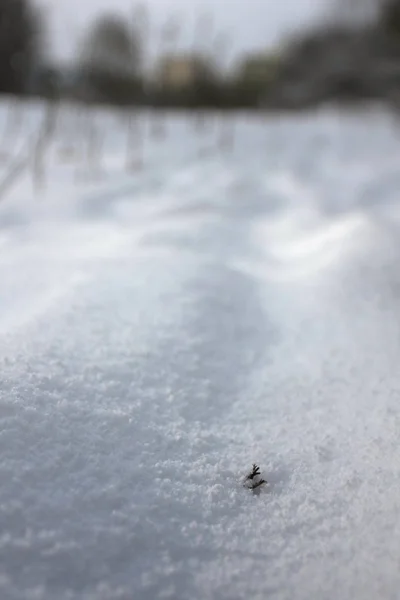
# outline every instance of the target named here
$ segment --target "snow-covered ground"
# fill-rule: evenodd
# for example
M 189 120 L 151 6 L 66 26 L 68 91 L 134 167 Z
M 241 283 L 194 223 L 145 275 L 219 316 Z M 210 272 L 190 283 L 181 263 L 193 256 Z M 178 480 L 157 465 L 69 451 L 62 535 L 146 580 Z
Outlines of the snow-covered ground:
M 400 587 L 400 202 L 400 138 L 392 119 L 377 111 L 355 116 L 325 110 L 315 114 L 262 120 L 236 118 L 234 151 L 217 149 L 213 127 L 199 135 L 185 117 L 169 117 L 167 138 L 152 137 L 147 115 L 141 117 L 146 130 L 143 169 L 126 172 L 126 123 L 112 115 L 99 114 L 94 144 L 104 155 L 95 173 L 88 173 L 82 127 L 65 109 L 46 157 L 42 186 L 33 186 L 30 162 L 0 198 L 0 600 L 259 600 L 397 600 Z M 24 107 L 13 119 L 23 127 L 5 126 L 13 116 L 5 105 L 0 107 L 1 166 L 0 187 L 12 164 L 30 154 L 28 140 L 38 123 L 40 107 Z M 242 478 L 256 461 L 268 483 L 256 494 L 243 487 Z

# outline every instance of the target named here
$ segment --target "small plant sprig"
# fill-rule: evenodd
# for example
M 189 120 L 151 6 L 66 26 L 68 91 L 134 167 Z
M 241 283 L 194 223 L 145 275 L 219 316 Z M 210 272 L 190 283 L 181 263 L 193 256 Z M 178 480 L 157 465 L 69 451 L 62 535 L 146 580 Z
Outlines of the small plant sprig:
M 261 477 L 260 469 L 258 465 L 253 463 L 251 472 L 247 475 L 245 479 L 244 486 L 250 489 L 254 490 L 267 483 L 267 481 Z

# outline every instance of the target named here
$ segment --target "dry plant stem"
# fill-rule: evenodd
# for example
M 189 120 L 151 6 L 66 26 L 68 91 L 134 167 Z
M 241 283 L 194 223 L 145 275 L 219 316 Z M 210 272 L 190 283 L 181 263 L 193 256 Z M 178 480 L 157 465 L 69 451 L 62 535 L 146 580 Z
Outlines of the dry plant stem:
M 63 125 L 61 134 L 62 134 L 63 139 L 59 149 L 59 157 L 64 161 L 71 161 L 76 158 L 78 153 L 77 148 L 77 144 L 79 128 L 77 122 L 79 114 L 76 106 L 65 102 L 62 113 L 63 119 L 59 119 Z
M 23 105 L 23 101 L 18 98 L 13 98 L 10 103 L 9 108 L 5 134 L 8 137 L 17 137 L 23 125 L 23 118 L 24 114 Z
M 4 199 L 7 192 L 11 189 L 12 185 L 17 183 L 29 164 L 29 153 L 25 153 L 21 156 L 20 156 L 14 161 L 12 163 L 6 172 L 4 176 L 0 182 L 0 201 Z M 24 143 L 24 148 L 25 150 L 25 145 L 29 145 Z
M 127 138 L 126 155 L 126 170 L 129 171 L 136 170 L 143 166 L 143 156 L 144 134 L 143 130 L 140 126 L 139 116 L 134 109 L 129 109 L 126 115 Z
M 95 113 L 93 107 L 87 106 L 82 114 L 82 125 L 84 130 L 86 151 L 86 171 L 82 175 L 84 179 L 89 179 L 97 174 L 98 176 L 101 172 L 101 163 L 103 151 L 104 136 L 102 136 L 95 119 Z
M 12 149 L 22 129 L 24 118 L 24 108 L 23 101 L 19 98 L 15 97 L 10 100 L 8 107 L 1 146 L 1 154 L 3 158 L 8 158 L 12 152 Z
M 35 146 L 33 150 L 32 165 L 33 184 L 36 192 L 43 190 L 45 183 L 45 164 L 46 152 L 49 147 L 56 128 L 59 108 L 58 103 L 49 101 L 45 104 L 44 111 L 44 115 Z
M 99 125 L 94 121 L 92 147 L 91 156 L 92 154 L 92 172 L 94 177 L 100 177 L 103 172 L 103 160 L 105 141 L 105 134 L 100 129 Z
M 78 147 L 78 151 L 82 159 L 76 162 L 75 183 L 85 178 L 85 170 L 84 159 L 86 156 L 86 148 L 88 133 L 89 107 L 86 103 L 78 102 L 76 106 L 76 124 L 77 128 L 76 133 L 76 143 Z
M 164 139 L 166 136 L 166 127 L 165 116 L 161 108 L 159 108 L 152 111 L 151 128 L 151 136 L 156 139 Z
M 196 113 L 195 114 L 194 127 L 195 125 L 195 131 L 200 134 L 204 134 L 205 133 L 207 128 L 206 119 L 206 114 L 204 110 L 202 109 L 197 109 Z
M 220 137 L 219 144 L 221 151 L 226 152 L 230 152 L 234 150 L 235 140 L 235 124 L 233 116 L 229 114 L 221 114 L 220 121 Z

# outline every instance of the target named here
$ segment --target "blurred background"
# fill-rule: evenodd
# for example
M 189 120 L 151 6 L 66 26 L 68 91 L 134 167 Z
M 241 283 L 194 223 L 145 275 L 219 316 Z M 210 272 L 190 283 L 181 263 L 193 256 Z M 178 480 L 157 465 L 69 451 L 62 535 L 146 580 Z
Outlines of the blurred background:
M 369 99 L 384 99 L 394 103 L 398 95 L 400 43 L 400 3 L 396 0 L 290 0 L 283 4 L 273 0 L 252 0 L 245 5 L 237 0 L 216 4 L 207 0 L 187 3 L 180 0 L 148 1 L 134 4 L 126 0 L 116 2 L 65 0 L 2 0 L 0 7 L 1 41 L 0 70 L 0 92 L 9 94 L 32 95 L 55 99 L 66 98 L 95 103 L 191 108 L 202 107 L 224 109 L 294 109 L 329 101 L 346 102 Z

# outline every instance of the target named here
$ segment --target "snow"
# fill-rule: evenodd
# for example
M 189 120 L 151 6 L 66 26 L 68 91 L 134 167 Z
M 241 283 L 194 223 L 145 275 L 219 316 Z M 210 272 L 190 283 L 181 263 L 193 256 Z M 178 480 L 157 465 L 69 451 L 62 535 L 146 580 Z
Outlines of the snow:
M 7 102 L 0 106 L 0 133 L 4 131 L 0 184 L 16 156 L 26 153 L 26 169 L 0 199 L 0 597 L 5 600 L 142 600 L 174 599 L 369 600 L 397 598 L 399 586 L 400 484 L 399 268 L 398 133 L 390 116 L 378 110 L 346 115 L 326 109 L 314 114 L 272 118 L 236 117 L 234 150 L 218 148 L 218 121 L 199 134 L 187 116 L 168 116 L 166 138 L 152 136 L 151 115 L 141 114 L 143 169 L 126 171 L 126 128 L 123 119 L 105 111 L 94 116 L 103 144 L 100 164 L 87 171 L 84 125 L 69 107 L 64 107 L 46 156 L 44 184 L 36 189 L 26 141 L 38 127 L 42 106 L 21 106 L 23 125 L 13 133 L 5 124 L 10 114 Z M 242 481 L 255 462 L 269 483 L 253 493 Z M 60 152 L 71 139 L 78 156 Z

